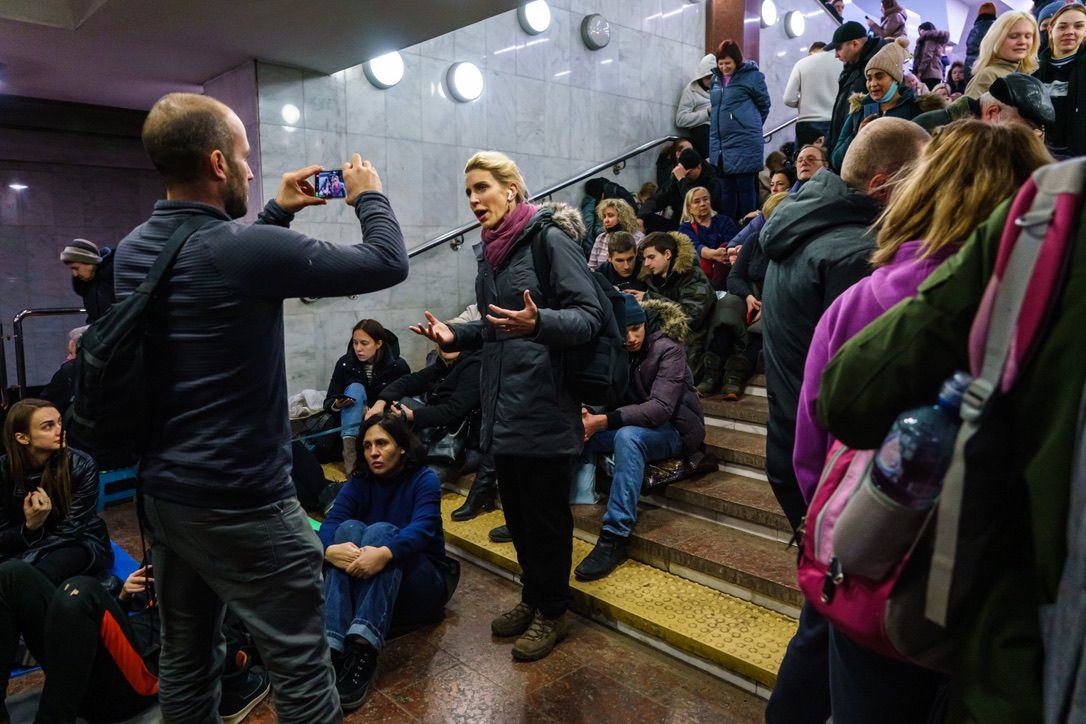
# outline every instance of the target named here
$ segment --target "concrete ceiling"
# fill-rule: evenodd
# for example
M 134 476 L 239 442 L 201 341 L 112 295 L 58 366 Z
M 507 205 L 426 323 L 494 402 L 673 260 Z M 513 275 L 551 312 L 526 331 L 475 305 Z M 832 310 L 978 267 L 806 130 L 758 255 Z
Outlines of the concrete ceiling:
M 179 90 L 200 92 L 203 83 L 252 58 L 329 74 L 363 62 L 382 53 L 407 47 L 519 6 L 519 0 L 395 0 L 323 0 L 314 3 L 289 0 L 5 0 L 0 3 L 0 93 L 145 110 L 163 93 Z

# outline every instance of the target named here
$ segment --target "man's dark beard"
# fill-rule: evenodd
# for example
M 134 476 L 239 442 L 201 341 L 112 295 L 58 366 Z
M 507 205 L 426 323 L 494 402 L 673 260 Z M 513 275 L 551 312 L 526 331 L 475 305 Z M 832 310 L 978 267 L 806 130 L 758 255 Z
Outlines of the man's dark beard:
M 247 212 L 248 191 L 247 184 L 243 177 L 240 183 L 230 185 L 228 189 L 228 195 L 224 202 L 224 210 L 231 219 L 238 219 L 244 217 Z

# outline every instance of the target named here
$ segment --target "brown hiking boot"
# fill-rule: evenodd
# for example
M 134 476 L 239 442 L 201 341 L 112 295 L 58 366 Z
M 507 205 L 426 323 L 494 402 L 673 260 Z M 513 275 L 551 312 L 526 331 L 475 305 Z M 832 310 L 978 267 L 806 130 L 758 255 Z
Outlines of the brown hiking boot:
M 533 619 L 533 611 L 525 602 L 520 602 L 513 608 L 501 614 L 492 620 L 491 629 L 494 636 L 505 638 L 521 636 L 527 631 Z
M 537 611 L 524 635 L 517 639 L 512 649 L 512 655 L 515 660 L 522 661 L 535 661 L 543 658 L 548 655 L 557 643 L 566 637 L 569 627 L 569 618 L 564 614 L 555 619 L 545 618 L 541 613 Z

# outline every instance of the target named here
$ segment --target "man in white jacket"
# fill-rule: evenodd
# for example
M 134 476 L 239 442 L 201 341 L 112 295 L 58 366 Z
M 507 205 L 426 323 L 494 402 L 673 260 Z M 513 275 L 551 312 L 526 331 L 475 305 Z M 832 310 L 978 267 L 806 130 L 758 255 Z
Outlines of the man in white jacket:
M 796 127 L 796 152 L 802 147 L 828 135 L 835 101 L 838 91 L 838 82 L 843 66 L 833 53 L 824 52 L 825 43 L 816 42 L 811 45 L 809 54 L 797 62 L 793 68 L 787 83 L 783 98 L 785 105 L 799 109 L 799 117 Z
M 687 135 L 702 158 L 707 158 L 709 154 L 710 90 L 713 70 L 716 66 L 716 57 L 712 54 L 706 54 L 698 64 L 697 75 L 683 88 L 676 111 L 675 123 L 678 128 L 687 130 Z

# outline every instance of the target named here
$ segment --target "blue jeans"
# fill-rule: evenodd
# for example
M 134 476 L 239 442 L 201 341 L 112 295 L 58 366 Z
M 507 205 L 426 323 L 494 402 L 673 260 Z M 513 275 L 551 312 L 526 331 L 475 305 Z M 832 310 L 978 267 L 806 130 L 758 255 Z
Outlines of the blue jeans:
M 613 479 L 603 520 L 603 530 L 622 537 L 629 537 L 637 518 L 637 507 L 647 462 L 677 456 L 683 451 L 679 433 L 669 422 L 655 428 L 626 426 L 619 429 L 599 432 L 592 436 L 585 445 L 580 466 L 575 471 L 575 476 L 594 475 L 597 455 L 614 452 L 615 468 Z
M 425 554 L 416 554 L 402 561 L 393 560 L 377 575 L 367 579 L 353 577 L 337 567 L 328 566 L 325 575 L 325 626 L 327 639 L 332 649 L 342 652 L 348 637 L 361 637 L 376 649 L 381 649 L 392 622 L 411 624 L 431 623 L 442 618 L 446 596 L 446 586 L 443 574 Z M 361 548 L 367 546 L 379 547 L 387 545 L 399 533 L 399 529 L 390 523 L 379 522 L 368 525 L 356 520 L 347 520 L 336 529 L 335 543 L 351 542 Z
M 340 411 L 341 437 L 357 437 L 366 410 L 367 396 L 364 385 L 360 383 L 351 383 L 344 391 L 344 395 L 355 400 L 355 404 Z

